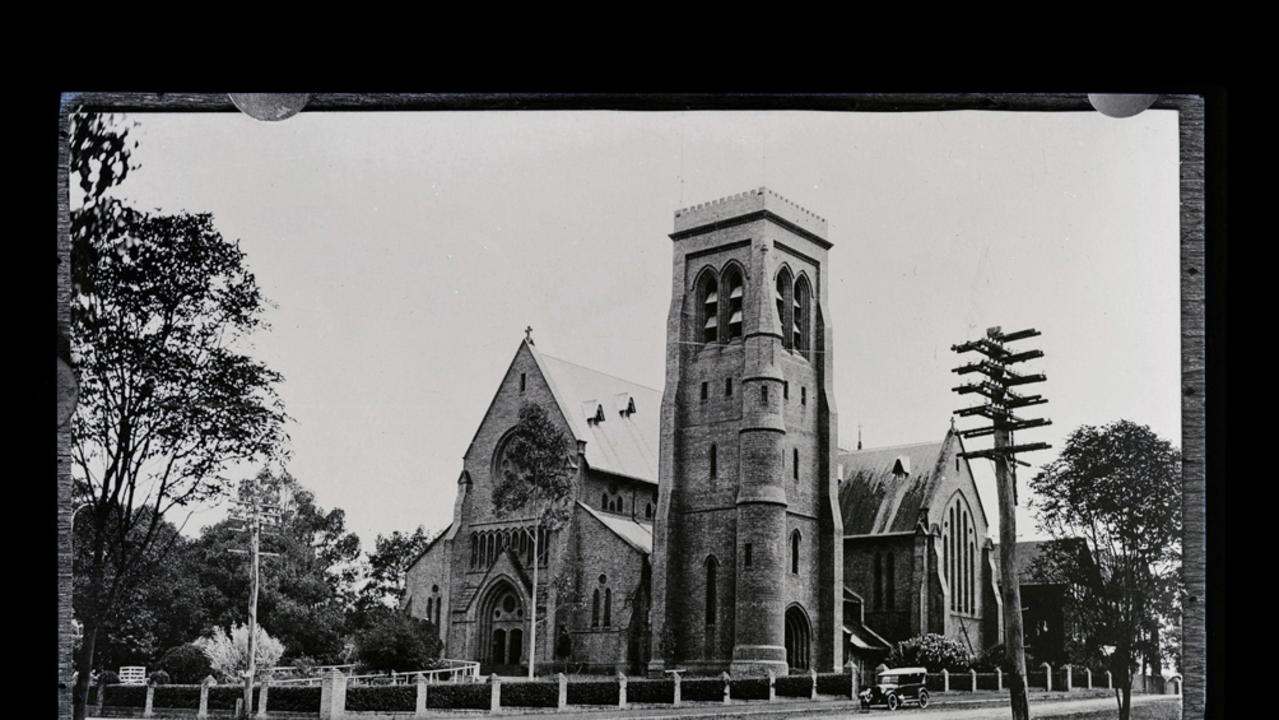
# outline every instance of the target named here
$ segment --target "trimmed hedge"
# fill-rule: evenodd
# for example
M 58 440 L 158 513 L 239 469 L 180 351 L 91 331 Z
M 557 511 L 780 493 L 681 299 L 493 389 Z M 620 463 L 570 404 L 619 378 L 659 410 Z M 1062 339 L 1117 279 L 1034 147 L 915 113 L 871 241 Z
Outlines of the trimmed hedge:
M 567 693 L 567 703 L 571 705 L 618 705 L 619 699 L 619 686 L 616 680 L 609 681 L 587 681 L 568 684 Z
M 752 677 L 750 678 L 735 678 L 730 681 L 730 697 L 734 699 L 757 700 L 768 700 L 768 677 Z
M 1060 689 L 1064 690 L 1066 686 L 1066 672 L 1064 668 L 1058 670 L 1054 670 L 1053 685 L 1054 689 Z M 1073 674 L 1071 680 L 1072 686 L 1076 684 L 1076 678 Z
M 672 704 L 674 699 L 674 679 L 639 679 L 628 682 L 627 694 L 629 703 L 637 703 Z M 684 693 L 684 686 L 682 683 L 681 688 L 682 700 Z
M 143 707 L 145 703 L 146 685 L 106 685 L 103 706 L 122 707 Z
M 823 673 L 818 675 L 818 693 L 825 695 L 837 695 L 846 697 L 850 696 L 851 690 L 851 676 L 847 673 Z
M 346 710 L 363 711 L 370 710 L 394 712 L 415 711 L 417 690 L 416 685 L 385 685 L 377 686 L 347 687 L 345 696 Z M 272 698 L 268 698 L 268 711 L 273 709 Z
M 970 692 L 974 690 L 971 674 L 966 673 L 953 673 L 950 677 L 950 689 L 953 691 L 963 691 Z
M 234 710 L 237 700 L 242 700 L 244 696 L 244 687 L 237 685 L 217 685 L 209 688 L 208 709 Z M 252 701 L 253 710 L 257 708 L 258 701 L 259 688 L 255 687 L 253 692 Z M 269 706 L 273 698 L 268 699 Z M 317 713 L 319 704 L 317 701 L 316 708 Z
M 721 701 L 723 696 L 723 680 L 718 678 L 688 678 L 681 681 L 681 699 L 689 701 Z
M 491 688 L 489 683 L 475 683 L 453 684 L 435 684 L 429 687 L 427 695 L 427 707 L 435 709 L 472 709 L 489 710 L 491 697 Z M 317 699 L 316 708 L 320 705 Z
M 931 692 L 944 692 L 944 683 L 942 675 L 939 673 L 929 673 L 926 678 L 925 687 Z
M 501 689 L 501 703 L 503 707 L 530 707 L 553 708 L 558 707 L 558 682 L 534 681 L 530 682 L 517 682 L 503 683 Z
M 310 687 L 304 686 L 272 686 L 268 693 L 268 712 L 285 711 L 318 713 L 321 701 L 321 688 L 317 686 Z
M 995 690 L 999 689 L 999 681 L 997 673 L 978 673 L 977 678 L 977 685 L 979 690 Z
M 169 685 L 157 687 L 154 698 L 154 707 L 159 708 L 182 709 L 197 709 L 199 704 L 200 685 Z M 268 701 L 274 701 L 274 689 Z
M 774 687 L 776 695 L 780 697 L 809 697 L 811 692 L 812 684 L 812 680 L 808 674 L 801 675 L 790 675 L 776 678 Z
M 1047 673 L 1042 670 L 1027 672 L 1027 687 L 1047 688 Z

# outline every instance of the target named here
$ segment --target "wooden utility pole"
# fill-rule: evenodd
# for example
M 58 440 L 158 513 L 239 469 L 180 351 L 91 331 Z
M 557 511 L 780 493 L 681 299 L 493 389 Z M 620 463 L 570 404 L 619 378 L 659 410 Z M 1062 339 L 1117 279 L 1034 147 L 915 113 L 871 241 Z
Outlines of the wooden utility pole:
M 274 557 L 279 553 L 261 552 L 261 537 L 266 523 L 273 527 L 278 522 L 279 514 L 278 504 L 267 502 L 257 477 L 241 485 L 241 492 L 231 513 L 232 518 L 246 523 L 241 529 L 249 531 L 250 579 L 250 594 L 248 612 L 248 636 L 247 640 L 248 668 L 246 673 L 243 708 L 245 717 L 251 716 L 253 689 L 256 672 L 257 608 L 259 590 L 260 560 L 263 555 Z M 232 548 L 229 552 L 246 555 L 245 550 Z
M 990 458 L 995 465 L 1000 523 L 1000 575 L 1006 655 L 1013 669 L 1008 681 L 1013 720 L 1028 720 L 1027 677 L 1024 652 L 1024 636 L 1020 594 L 1016 562 L 1016 529 L 1015 508 L 1017 504 L 1015 465 L 1029 465 L 1015 458 L 1018 453 L 1050 448 L 1046 443 L 1014 444 L 1013 431 L 1051 424 L 1047 419 L 1022 419 L 1013 414 L 1014 409 L 1046 403 L 1040 395 L 1023 395 L 1013 391 L 1012 387 L 1046 380 L 1042 374 L 1018 374 L 1007 366 L 1044 356 L 1041 350 L 1014 352 L 1006 348 L 1006 343 L 1040 335 L 1034 328 L 1004 334 L 999 327 L 988 328 L 984 338 L 951 347 L 957 353 L 976 351 L 985 356 L 984 360 L 953 369 L 958 374 L 980 373 L 986 379 L 952 388 L 959 394 L 979 394 L 988 400 L 985 404 L 956 410 L 960 416 L 983 416 L 991 421 L 991 426 L 961 431 L 964 438 L 993 435 L 993 448 L 963 453 L 966 458 Z

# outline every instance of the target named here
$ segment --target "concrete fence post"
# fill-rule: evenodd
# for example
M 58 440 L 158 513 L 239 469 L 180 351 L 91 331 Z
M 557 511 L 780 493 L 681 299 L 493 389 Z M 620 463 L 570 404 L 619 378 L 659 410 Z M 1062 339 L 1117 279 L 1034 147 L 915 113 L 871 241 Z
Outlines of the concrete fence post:
M 627 686 L 628 680 L 626 675 L 620 672 L 619 671 L 616 675 L 619 684 L 618 709 L 625 709 L 628 707 L 627 696 Z
M 501 708 L 501 680 L 499 676 L 494 673 L 490 675 L 491 692 L 490 697 L 490 713 L 496 714 L 500 712 Z
M 415 717 L 418 718 L 426 717 L 427 713 L 428 701 L 429 684 L 425 675 L 419 672 L 416 681 L 416 690 Z
M 1107 689 L 1113 689 L 1113 677 L 1111 671 L 1107 670 L 1106 672 L 1107 680 Z
M 567 678 L 565 674 L 561 672 L 556 674 L 558 686 L 558 690 L 557 709 L 561 711 L 567 709 Z
M 347 677 L 336 669 L 323 676 L 321 684 L 321 704 L 319 716 L 320 720 L 342 720 L 345 715 L 345 694 L 347 682 Z
M 1051 665 L 1049 663 L 1045 662 L 1040 665 L 1045 670 L 1046 680 L 1046 691 L 1052 691 L 1053 682 Z
M 860 673 L 859 668 L 854 662 L 850 661 L 846 666 L 850 676 L 850 699 L 857 699 L 859 688 Z
M 260 720 L 267 718 L 268 709 L 269 679 L 264 677 L 259 686 L 258 708 L 256 717 Z
M 206 677 L 201 684 L 197 718 L 200 720 L 206 720 L 208 717 L 208 700 L 209 690 L 216 682 L 215 678 L 211 675 Z
M 998 665 L 995 669 L 997 680 L 997 691 L 1003 691 L 1002 674 L 1002 669 Z
M 150 681 L 147 686 L 144 703 L 143 718 L 149 718 L 154 717 L 154 698 L 155 686 L 154 681 Z
M 1065 691 L 1069 692 L 1073 690 L 1073 670 L 1071 665 L 1067 664 L 1065 667 Z
M 241 718 L 245 717 L 244 710 L 244 702 L 243 697 L 237 697 L 236 700 L 232 716 L 238 720 Z
M 976 692 L 978 688 L 977 679 L 977 671 L 970 668 L 970 691 Z
M 673 706 L 679 706 L 681 703 L 682 695 L 681 686 L 682 682 L 680 673 L 677 672 L 672 673 L 674 682 L 673 695 Z
M 943 692 L 949 692 L 950 689 L 949 684 L 949 673 L 947 669 L 943 668 L 941 672 L 943 680 Z
M 108 685 L 104 682 L 100 682 L 98 686 L 97 701 L 97 713 L 100 717 L 103 713 L 102 712 L 105 702 L 105 692 Z
M 776 702 L 775 691 L 775 680 L 776 678 L 774 670 L 770 669 L 768 671 L 768 702 Z
M 810 678 L 811 682 L 810 693 L 810 700 L 817 700 L 817 687 L 818 681 L 816 669 L 810 669 Z
M 730 704 L 730 690 L 731 676 L 726 672 L 724 672 L 720 675 L 723 682 L 723 690 L 722 701 L 725 705 Z
M 1092 689 L 1093 685 L 1092 676 L 1092 672 L 1090 668 L 1085 668 L 1086 680 L 1086 685 L 1088 689 Z

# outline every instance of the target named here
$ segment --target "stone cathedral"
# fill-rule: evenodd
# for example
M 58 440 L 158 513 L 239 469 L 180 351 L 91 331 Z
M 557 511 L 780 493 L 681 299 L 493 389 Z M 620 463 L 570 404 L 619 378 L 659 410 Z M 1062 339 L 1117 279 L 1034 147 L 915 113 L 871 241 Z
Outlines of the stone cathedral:
M 951 426 L 941 441 L 872 450 L 842 451 L 838 446 L 827 254 L 832 248 L 825 219 L 763 187 L 675 212 L 664 390 L 654 389 L 541 353 L 528 335 L 519 345 L 463 458 L 451 524 L 409 568 L 405 607 L 438 627 L 446 657 L 480 661 L 483 672 L 518 673 L 532 660 L 541 671 L 658 673 L 679 668 L 694 674 L 834 671 L 849 661 L 876 663 L 895 641 L 931 631 L 962 639 L 977 653 L 1000 640 L 993 549 L 960 438 Z M 528 518 L 495 515 L 489 492 L 508 465 L 503 448 L 523 402 L 540 403 L 577 447 L 570 465 L 577 489 L 571 521 L 554 533 L 537 530 Z

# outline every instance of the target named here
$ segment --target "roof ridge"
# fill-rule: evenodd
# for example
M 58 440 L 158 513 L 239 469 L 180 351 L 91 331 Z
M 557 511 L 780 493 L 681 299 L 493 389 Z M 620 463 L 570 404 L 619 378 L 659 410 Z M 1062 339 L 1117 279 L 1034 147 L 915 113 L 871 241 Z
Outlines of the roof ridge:
M 568 360 L 542 352 L 542 357 L 564 363 L 579 368 L 590 371 L 603 376 L 649 390 L 655 392 L 662 392 L 656 388 L 606 372 Z
M 933 445 L 940 445 L 945 441 L 924 441 L 926 442 L 903 443 L 902 444 L 881 446 L 856 450 L 848 451 L 844 454 L 853 454 L 875 452 L 880 452 L 888 450 L 911 447 L 919 447 Z

